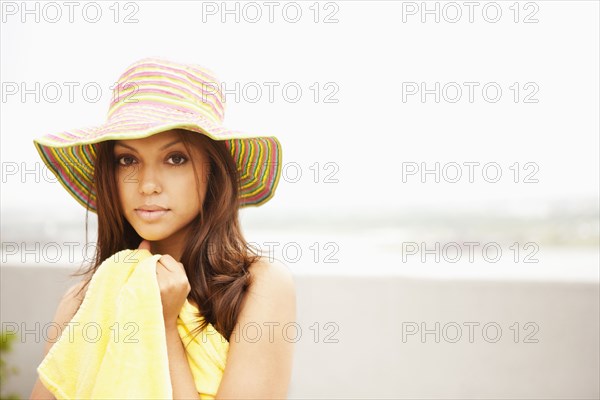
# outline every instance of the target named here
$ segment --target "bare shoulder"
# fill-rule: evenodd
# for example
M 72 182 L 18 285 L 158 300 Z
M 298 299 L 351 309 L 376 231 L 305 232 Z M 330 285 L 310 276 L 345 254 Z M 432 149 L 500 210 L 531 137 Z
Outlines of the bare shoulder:
M 57 308 L 55 316 L 55 322 L 64 325 L 71 321 L 78 310 L 84 298 L 88 288 L 85 280 L 74 284 L 67 289 L 63 295 Z
M 56 309 L 53 322 L 64 328 L 73 318 L 77 312 L 82 302 L 88 287 L 85 285 L 85 281 L 81 281 L 68 288 L 63 295 Z M 52 346 L 60 335 L 61 331 L 59 332 L 53 329 L 54 336 L 49 335 L 46 345 L 46 353 Z
M 271 259 L 268 257 L 262 256 L 250 266 L 249 271 L 252 277 L 258 279 L 267 279 L 279 281 L 282 283 L 293 284 L 293 275 L 289 267 L 281 261 L 275 258 Z
M 63 300 L 70 302 L 77 303 L 81 304 L 86 294 L 89 285 L 87 285 L 85 279 L 79 282 L 74 284 L 68 288 L 63 296 Z
M 295 286 L 293 274 L 288 266 L 280 260 L 270 258 L 263 256 L 249 267 L 249 270 L 252 281 L 250 291 L 261 295 L 261 297 L 274 297 L 281 301 L 295 301 Z

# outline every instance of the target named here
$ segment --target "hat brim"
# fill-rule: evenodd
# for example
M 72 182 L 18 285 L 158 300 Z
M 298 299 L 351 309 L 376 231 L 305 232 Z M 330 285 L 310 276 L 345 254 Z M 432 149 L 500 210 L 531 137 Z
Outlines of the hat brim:
M 96 195 L 93 183 L 93 175 L 96 152 L 93 144 L 109 140 L 126 140 L 143 138 L 172 129 L 183 129 L 203 134 L 214 140 L 224 141 L 237 166 L 240 176 L 240 207 L 259 206 L 265 203 L 273 197 L 281 175 L 281 144 L 275 136 L 256 136 L 243 132 L 226 128 L 200 116 L 187 114 L 176 117 L 172 116 L 168 122 L 137 116 L 128 120 L 109 121 L 101 126 L 66 131 L 56 134 L 48 134 L 34 140 L 34 145 L 46 165 L 54 174 L 66 190 L 84 207 L 96 213 Z

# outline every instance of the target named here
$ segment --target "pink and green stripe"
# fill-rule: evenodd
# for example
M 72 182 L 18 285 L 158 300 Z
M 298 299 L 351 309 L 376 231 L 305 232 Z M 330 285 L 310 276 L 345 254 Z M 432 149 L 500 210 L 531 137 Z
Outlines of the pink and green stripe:
M 122 140 L 142 138 L 171 129 L 181 128 L 209 136 L 213 140 L 224 141 L 237 166 L 240 177 L 240 207 L 262 205 L 273 197 L 281 175 L 281 144 L 275 136 L 253 136 L 223 126 L 225 106 L 219 83 L 210 71 L 199 66 L 179 64 L 159 58 L 147 58 L 134 63 L 121 76 L 117 84 L 118 94 L 110 104 L 106 122 L 99 126 L 48 134 L 34 140 L 34 144 L 43 161 L 69 193 L 82 205 L 96 212 L 96 194 L 93 187 L 93 173 L 96 153 L 93 144 L 107 140 Z

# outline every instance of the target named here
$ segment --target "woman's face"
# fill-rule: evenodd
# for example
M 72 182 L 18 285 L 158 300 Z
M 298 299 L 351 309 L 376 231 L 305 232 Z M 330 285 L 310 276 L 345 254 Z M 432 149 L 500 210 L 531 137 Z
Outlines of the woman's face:
M 125 217 L 142 238 L 151 241 L 161 241 L 170 238 L 178 242 L 184 238 L 190 223 L 199 215 L 206 194 L 209 160 L 205 152 L 195 146 L 191 146 L 193 153 L 189 153 L 175 130 L 158 133 L 147 138 L 116 141 L 114 148 L 117 183 L 121 207 Z M 194 157 L 195 170 L 191 161 Z M 197 183 L 194 171 L 199 178 Z

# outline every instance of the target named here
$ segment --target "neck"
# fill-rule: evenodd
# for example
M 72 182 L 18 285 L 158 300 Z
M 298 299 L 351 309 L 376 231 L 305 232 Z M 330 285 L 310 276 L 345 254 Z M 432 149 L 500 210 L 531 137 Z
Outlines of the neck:
M 175 233 L 169 237 L 159 241 L 150 241 L 151 249 L 151 253 L 154 254 L 169 255 L 179 262 L 181 262 L 181 257 L 184 249 L 185 241 L 189 234 L 190 226 L 188 225 L 187 227 Z

